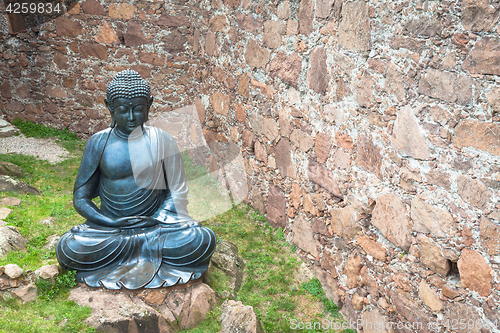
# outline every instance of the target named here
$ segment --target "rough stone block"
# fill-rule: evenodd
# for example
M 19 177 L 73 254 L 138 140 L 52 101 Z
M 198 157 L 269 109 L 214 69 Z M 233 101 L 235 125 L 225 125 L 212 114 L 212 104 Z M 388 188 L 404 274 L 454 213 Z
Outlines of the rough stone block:
M 462 285 L 467 288 L 473 291 L 477 291 L 481 296 L 486 297 L 490 295 L 493 288 L 493 282 L 492 269 L 487 263 L 482 255 L 475 251 L 466 248 L 462 250 L 458 264 L 458 268 L 460 275 Z
M 364 1 L 357 1 L 353 2 L 345 3 L 342 6 L 342 19 L 339 28 L 339 44 L 346 49 L 356 51 L 365 51 L 370 50 L 370 24 L 368 11 L 368 7 Z
M 311 0 L 301 0 L 300 2 L 298 14 L 300 34 L 309 35 L 313 30 L 314 11 L 314 7 L 315 3 Z
M 462 65 L 463 69 L 473 74 L 481 74 L 500 75 L 500 39 L 489 37 L 485 37 L 476 42 L 474 48 L 469 53 Z
M 411 235 L 411 224 L 406 214 L 406 208 L 398 195 L 393 193 L 378 195 L 376 204 L 372 214 L 372 224 L 381 231 L 382 235 L 398 247 L 406 251 L 410 248 L 412 236 Z
M 269 74 L 273 77 L 278 77 L 296 87 L 298 83 L 298 79 L 302 68 L 302 58 L 294 52 L 289 55 L 284 51 L 279 51 L 272 59 L 269 65 Z
M 56 24 L 56 34 L 60 36 L 72 37 L 76 37 L 80 35 L 83 31 L 83 27 L 82 26 L 79 22 L 75 21 L 72 20 L 62 16 L 60 16 L 55 20 Z
M 245 54 L 245 59 L 247 63 L 252 69 L 257 68 L 263 68 L 269 61 L 270 56 L 270 52 L 265 48 L 258 45 L 254 39 L 250 39 L 247 43 Z
M 310 67 L 307 73 L 307 79 L 308 87 L 313 90 L 319 94 L 323 94 L 327 91 L 329 84 L 329 75 L 326 62 L 326 52 L 324 48 L 319 45 L 311 50 L 309 57 L 309 61 Z
M 421 76 L 417 91 L 420 94 L 450 102 L 451 103 L 455 103 L 463 105 L 467 105 L 471 103 L 474 97 L 477 97 L 478 91 L 473 89 L 474 83 L 473 79 L 465 75 L 460 75 L 450 72 L 445 72 L 433 69 L 429 69 Z M 464 62 L 464 66 L 466 67 L 466 62 Z
M 343 238 L 347 241 L 353 240 L 354 238 L 361 229 L 361 225 L 358 223 L 359 219 L 358 214 L 353 206 L 348 206 L 343 208 L 330 210 L 331 217 L 331 223 L 332 231 L 336 234 Z
M 216 113 L 226 116 L 228 115 L 230 101 L 230 97 L 229 96 L 219 92 L 215 92 L 211 97 L 210 101 L 213 108 Z
M 494 223 L 486 217 L 482 217 L 480 227 L 480 236 L 481 242 L 488 250 L 489 255 L 495 256 L 500 254 L 500 226 Z
M 411 201 L 411 218 L 414 223 L 414 231 L 425 233 L 430 233 L 437 237 L 448 237 L 454 233 L 455 228 L 455 224 L 452 217 L 448 211 L 429 204 L 416 197 Z
M 417 119 L 413 113 L 412 109 L 408 106 L 404 106 L 399 112 L 396 122 L 394 126 L 392 144 L 401 156 L 410 156 L 417 159 L 425 160 L 429 159 L 430 155 L 425 139 Z
M 310 180 L 326 189 L 328 191 L 333 195 L 341 199 L 343 196 L 333 173 L 330 169 L 311 161 L 309 161 L 308 170 L 308 176 Z
M 263 41 L 266 46 L 272 49 L 278 48 L 281 44 L 282 37 L 286 30 L 286 26 L 284 22 L 280 21 L 275 21 L 269 20 L 264 23 L 264 28 Z
M 419 288 L 419 296 L 422 301 L 433 311 L 440 311 L 444 308 L 443 302 L 439 297 L 438 293 L 431 288 L 426 282 L 422 280 L 420 283 Z
M 139 24 L 133 22 L 129 22 L 128 25 L 127 31 L 124 36 L 125 45 L 129 47 L 136 47 L 141 45 L 146 44 L 152 43 L 153 42 L 145 37 L 141 27 Z
M 129 20 L 133 18 L 138 8 L 133 5 L 126 3 L 120 3 L 118 4 L 111 4 L 108 9 L 109 16 L 112 18 Z
M 359 135 L 358 138 L 357 147 L 356 164 L 363 169 L 376 175 L 378 178 L 382 179 L 381 168 L 382 162 L 381 153 L 381 148 L 374 144 L 367 136 L 363 135 Z
M 451 269 L 451 263 L 443 255 L 441 247 L 430 238 L 422 234 L 418 234 L 417 238 L 420 257 L 421 262 L 430 269 L 444 277 L 448 275 L 448 274 Z
M 293 223 L 293 243 L 299 248 L 307 252 L 316 257 L 318 253 L 316 247 L 316 242 L 313 236 L 313 232 L 310 223 L 304 217 L 300 215 L 295 220 Z
M 81 8 L 85 14 L 94 15 L 104 16 L 106 13 L 104 9 L 100 3 L 96 0 L 87 0 L 81 4 Z
M 452 140 L 453 145 L 457 147 L 457 148 L 470 147 L 491 153 L 500 156 L 500 126 L 495 123 L 489 122 L 484 122 L 473 119 L 468 119 L 461 121 L 455 129 L 455 134 Z
M 493 1 L 489 0 L 464 0 L 462 3 L 461 14 L 462 20 L 462 24 L 465 30 L 476 31 L 490 31 L 497 25 L 500 12 L 498 5 L 496 6 L 493 5 Z
M 286 227 L 286 200 L 282 192 L 278 188 L 273 185 L 271 185 L 269 189 L 268 196 L 266 204 L 266 209 L 267 217 L 271 225 L 275 227 Z
M 382 244 L 375 240 L 373 240 L 369 237 L 365 235 L 356 238 L 358 245 L 360 245 L 367 254 L 370 255 L 376 259 L 383 261 L 386 261 L 386 251 Z
M 492 191 L 485 186 L 481 181 L 459 174 L 457 178 L 458 189 L 458 193 L 462 198 L 465 201 L 475 207 L 480 208 L 485 208 L 491 200 L 492 195 Z

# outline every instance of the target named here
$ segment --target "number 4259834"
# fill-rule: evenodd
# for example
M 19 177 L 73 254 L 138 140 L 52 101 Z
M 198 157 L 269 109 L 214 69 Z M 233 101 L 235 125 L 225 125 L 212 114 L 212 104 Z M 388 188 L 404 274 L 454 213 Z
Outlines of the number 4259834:
M 27 3 L 9 2 L 9 3 L 5 11 L 10 14 L 29 14 L 27 13 L 35 14 L 33 13 L 40 14 L 46 14 L 59 13 L 63 11 L 62 7 L 59 2 L 55 4 L 49 2 L 43 3 L 34 3 L 36 2 Z

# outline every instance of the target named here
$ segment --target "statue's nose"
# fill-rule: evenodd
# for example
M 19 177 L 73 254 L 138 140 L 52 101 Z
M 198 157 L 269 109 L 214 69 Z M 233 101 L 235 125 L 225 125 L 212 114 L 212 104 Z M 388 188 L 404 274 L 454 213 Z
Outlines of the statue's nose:
M 134 120 L 134 116 L 133 111 L 131 108 L 129 111 L 129 115 L 128 120 L 130 121 Z

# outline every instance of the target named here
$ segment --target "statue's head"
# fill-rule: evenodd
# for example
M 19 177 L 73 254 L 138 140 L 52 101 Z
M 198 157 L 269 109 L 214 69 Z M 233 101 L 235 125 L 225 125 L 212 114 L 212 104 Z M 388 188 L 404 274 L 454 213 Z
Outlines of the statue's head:
M 152 104 L 153 99 L 149 85 L 138 73 L 132 70 L 126 70 L 119 73 L 107 87 L 107 95 L 105 103 L 111 114 L 113 128 L 116 124 L 120 130 L 125 133 L 131 133 L 137 127 L 147 122 L 149 110 Z

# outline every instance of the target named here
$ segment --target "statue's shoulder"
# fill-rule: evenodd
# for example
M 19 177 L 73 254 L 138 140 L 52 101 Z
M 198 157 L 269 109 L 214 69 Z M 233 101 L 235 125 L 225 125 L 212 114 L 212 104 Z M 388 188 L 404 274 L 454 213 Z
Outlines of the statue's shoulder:
M 86 153 L 90 153 L 94 154 L 99 151 L 103 149 L 107 140 L 112 129 L 111 128 L 107 128 L 92 135 L 88 140 L 85 146 L 84 156 Z
M 88 139 L 87 144 L 91 143 L 95 143 L 101 141 L 102 139 L 106 139 L 109 135 L 112 129 L 113 128 L 108 128 L 103 130 L 102 130 L 94 134 Z
M 101 137 L 109 135 L 110 131 L 111 133 L 112 128 L 107 128 L 105 129 L 100 131 L 92 135 L 89 140 L 94 138 L 94 140 L 97 139 L 101 138 Z
M 109 128 L 93 134 L 86 143 L 80 166 L 76 180 L 74 190 L 78 189 L 86 183 L 94 173 L 98 167 L 104 147 L 110 132 L 112 128 Z M 98 196 L 94 192 L 93 197 Z

